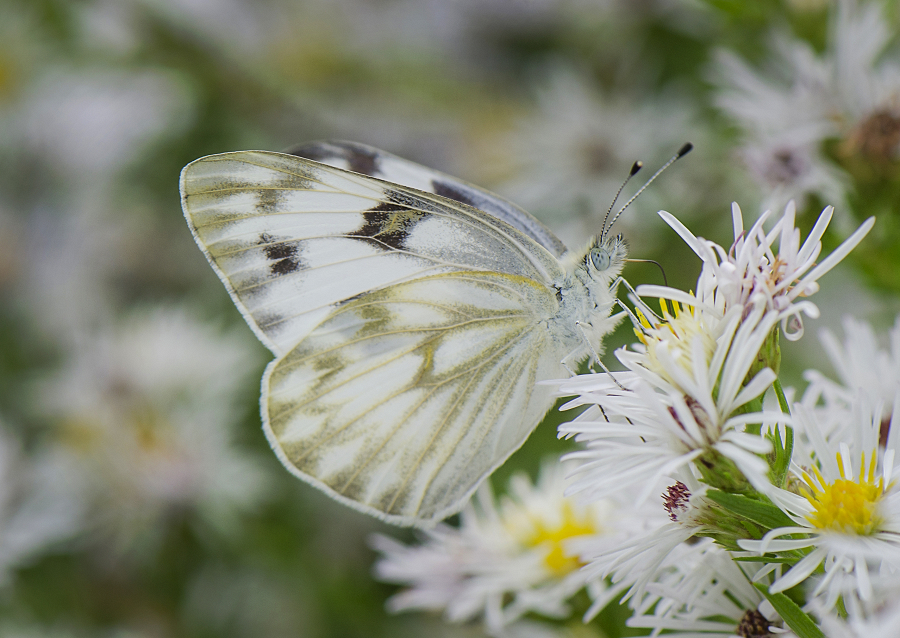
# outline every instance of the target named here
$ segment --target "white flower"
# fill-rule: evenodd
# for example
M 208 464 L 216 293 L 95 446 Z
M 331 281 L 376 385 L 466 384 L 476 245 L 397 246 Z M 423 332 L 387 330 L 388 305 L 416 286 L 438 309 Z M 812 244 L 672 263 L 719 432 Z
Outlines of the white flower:
M 27 87 L 17 106 L 13 123 L 22 138 L 20 144 L 72 179 L 73 189 L 97 188 L 128 165 L 160 134 L 173 134 L 191 120 L 191 104 L 185 88 L 176 77 L 159 70 L 136 72 L 74 72 L 70 69 L 61 68 L 46 71 Z
M 840 382 L 833 381 L 814 369 L 807 371 L 805 375 L 810 384 L 803 396 L 803 404 L 814 410 L 819 400 L 824 400 L 826 411 L 831 412 L 837 407 L 849 407 L 859 395 L 866 395 L 873 403 L 881 401 L 886 412 L 885 418 L 889 418 L 895 410 L 895 403 L 900 397 L 900 316 L 888 336 L 889 341 L 887 350 L 881 348 L 871 326 L 848 315 L 844 320 L 845 337 L 842 344 L 829 330 L 822 330 L 820 337 L 824 349 Z
M 658 632 L 665 629 L 668 635 L 716 638 L 729 638 L 735 636 L 768 636 L 774 634 L 790 638 L 795 635 L 781 627 L 782 621 L 756 588 L 750 582 L 743 569 L 754 570 L 751 564 L 738 564 L 730 554 L 707 541 L 691 548 L 680 555 L 678 561 L 672 561 L 671 567 L 648 586 L 648 600 L 653 606 L 647 605 L 626 622 L 630 627 L 651 628 Z
M 589 579 L 581 569 L 580 553 L 585 544 L 604 543 L 604 538 L 622 534 L 624 523 L 617 507 L 609 500 L 583 506 L 563 497 L 563 476 L 562 465 L 545 466 L 536 486 L 521 474 L 511 481 L 510 496 L 495 504 L 489 485 L 485 483 L 471 503 L 463 510 L 459 528 L 443 524 L 425 532 L 421 545 L 406 546 L 393 539 L 380 535 L 373 537 L 373 544 L 383 555 L 374 568 L 379 579 L 409 587 L 388 601 L 388 608 L 394 612 L 412 609 L 442 610 L 449 622 L 463 622 L 482 617 L 489 632 L 495 635 L 529 611 L 553 618 L 566 618 L 571 612 L 566 601 L 585 586 L 591 598 L 609 600 L 606 586 L 599 579 Z
M 620 602 L 628 602 L 631 607 L 642 614 L 657 603 L 658 597 L 648 592 L 652 583 L 672 571 L 674 565 L 684 561 L 687 555 L 696 550 L 685 542 L 706 529 L 704 519 L 709 520 L 708 503 L 704 497 L 705 489 L 685 472 L 681 476 L 693 487 L 695 494 L 683 483 L 677 482 L 666 489 L 659 502 L 647 502 L 645 509 L 645 527 L 651 531 L 636 530 L 627 536 L 593 546 L 586 544 L 583 559 L 589 563 L 585 570 L 592 576 L 607 579 L 612 585 L 611 592 L 618 595 L 624 592 Z M 592 604 L 585 617 L 591 618 L 602 610 L 608 600 L 601 599 Z M 699 542 L 706 548 L 706 539 Z
M 900 597 L 900 589 L 894 589 L 890 596 L 883 599 L 875 611 L 865 615 L 850 612 L 849 617 L 841 617 L 829 610 L 822 610 L 820 605 L 814 605 L 820 620 L 821 627 L 829 638 L 896 638 L 900 633 L 900 606 L 896 605 Z
M 822 250 L 821 239 L 832 217 L 833 207 L 825 208 L 805 241 L 800 244 L 800 231 L 795 226 L 795 205 L 790 201 L 782 215 L 769 231 L 762 227 L 772 214 L 768 210 L 745 232 L 740 206 L 732 204 L 734 242 L 728 250 L 710 241 L 698 238 L 671 214 L 661 210 L 660 215 L 703 261 L 703 268 L 697 284 L 699 298 L 723 312 L 735 307 L 743 307 L 747 313 L 756 299 L 764 300 L 767 309 L 776 311 L 786 338 L 797 341 L 803 334 L 802 313 L 812 317 L 818 317 L 818 308 L 806 298 L 818 291 L 818 280 L 844 258 L 865 237 L 875 222 L 871 217 L 825 259 L 817 263 Z M 657 286 L 640 286 L 637 291 L 641 296 L 657 296 L 696 305 L 696 298 L 679 291 Z
M 640 501 L 665 477 L 672 477 L 708 453 L 716 453 L 733 462 L 753 485 L 766 484 L 767 464 L 756 455 L 770 451 L 770 444 L 763 437 L 743 432 L 743 425 L 779 420 L 779 413 L 754 412 L 735 415 L 735 410 L 761 395 L 775 379 L 774 373 L 766 367 L 743 385 L 762 345 L 776 323 L 777 314 L 759 308 L 742 321 L 739 309 L 723 317 L 715 330 L 715 349 L 710 351 L 702 312 L 679 314 L 680 319 L 699 322 L 702 328 L 664 335 L 665 325 L 641 337 L 647 342 L 652 336 L 659 340 L 651 348 L 621 349 L 615 354 L 630 372 L 579 376 L 559 383 L 561 395 L 579 394 L 562 409 L 594 404 L 598 407 L 559 427 L 560 435 L 575 436 L 587 449 L 570 453 L 567 458 L 579 461 L 575 480 L 566 493 L 586 492 L 588 497 L 597 497 L 641 483 Z M 680 333 L 692 336 L 689 343 L 680 342 Z
M 716 104 L 741 125 L 744 135 L 738 154 L 757 183 L 764 185 L 764 207 L 780 208 L 793 198 L 804 205 L 809 194 L 817 193 L 826 200 L 843 204 L 846 178 L 840 170 L 832 166 L 818 148 L 823 140 L 836 134 L 835 123 L 829 119 L 826 105 L 821 96 L 826 80 L 806 43 L 786 43 L 783 38 L 776 38 L 774 49 L 780 53 L 779 67 L 789 75 L 788 87 L 779 79 L 768 78 L 757 73 L 736 56 L 727 52 L 719 52 L 714 77 L 720 89 L 716 99 Z
M 829 201 L 842 203 L 847 180 L 842 171 L 826 157 L 825 142 L 838 139 L 837 150 L 830 153 L 839 160 L 856 157 L 871 165 L 895 162 L 900 152 L 900 59 L 883 56 L 894 32 L 878 2 L 839 1 L 835 3 L 825 52 L 818 54 L 805 42 L 783 36 L 775 39 L 776 58 L 770 66 L 778 71 L 767 74 L 755 70 L 730 53 L 720 53 L 715 76 L 720 91 L 716 102 L 744 129 L 745 141 L 742 153 L 757 180 L 771 189 L 770 203 L 795 198 L 803 202 L 806 194 L 815 193 Z
M 600 93 L 587 76 L 556 66 L 541 87 L 535 113 L 521 120 L 504 146 L 515 163 L 511 168 L 512 177 L 494 187 L 552 225 L 566 245 L 580 245 L 585 237 L 598 233 L 611 198 L 635 161 L 656 162 L 669 157 L 688 140 L 703 145 L 703 132 L 688 118 L 693 108 L 678 98 L 645 100 L 606 97 Z M 651 210 L 659 209 L 661 201 L 675 199 L 691 209 L 690 201 L 701 192 L 707 193 L 717 185 L 709 177 L 715 169 L 700 166 L 699 161 L 680 166 L 680 179 L 665 180 L 642 196 L 641 205 Z M 697 186 L 698 179 L 713 182 L 701 188 Z
M 216 525 L 229 525 L 238 511 L 260 500 L 266 477 L 254 458 L 234 447 L 232 431 L 239 411 L 235 395 L 253 369 L 248 342 L 206 326 L 180 310 L 157 309 L 143 316 L 136 315 L 98 335 L 85 335 L 55 376 L 41 387 L 46 411 L 55 420 L 57 448 L 76 464 L 84 486 L 83 498 L 94 514 L 89 521 L 124 550 L 144 537 L 154 538 L 172 513 L 185 509 L 197 510 L 201 520 Z
M 12 570 L 34 560 L 63 541 L 72 539 L 81 528 L 82 507 L 74 492 L 76 488 L 73 482 L 77 479 L 65 459 L 44 449 L 33 453 L 26 459 L 17 440 L 4 427 L 0 427 L 0 583 L 6 583 Z
M 821 566 L 825 576 L 813 577 L 812 597 L 823 596 L 825 608 L 831 610 L 852 581 L 852 593 L 862 601 L 870 601 L 875 594 L 872 573 L 900 573 L 900 486 L 893 476 L 893 465 L 900 439 L 892 436 L 885 451 L 878 448 L 882 424 L 881 407 L 861 397 L 853 409 L 838 413 L 843 427 L 822 426 L 816 414 L 798 403 L 793 408 L 798 429 L 809 443 L 796 447 L 792 463 L 794 491 L 772 488 L 767 494 L 796 524 L 771 530 L 760 541 L 744 540 L 738 544 L 744 549 L 762 554 L 800 551 L 805 555 L 771 585 L 770 591 L 779 592 L 798 585 L 814 575 Z

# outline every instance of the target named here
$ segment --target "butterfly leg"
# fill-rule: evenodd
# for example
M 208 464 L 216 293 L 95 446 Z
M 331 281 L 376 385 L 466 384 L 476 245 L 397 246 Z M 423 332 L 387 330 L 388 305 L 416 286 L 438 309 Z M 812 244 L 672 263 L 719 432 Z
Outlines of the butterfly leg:
M 627 280 L 620 276 L 613 281 L 610 287 L 611 292 L 615 290 L 620 284 L 625 286 L 629 293 L 629 297 L 644 314 L 654 317 L 657 321 L 662 321 L 662 318 L 645 303 L 636 292 Z M 614 294 L 614 297 L 619 306 L 628 313 L 633 323 L 637 326 L 641 325 L 635 316 Z
M 616 299 L 615 302 L 629 317 L 633 324 L 637 328 L 641 328 L 641 323 L 639 319 L 630 308 L 627 307 L 620 299 Z
M 618 381 L 612 373 L 602 361 L 591 343 L 587 333 L 582 322 L 576 321 L 575 324 L 579 329 L 592 355 L 593 360 L 604 370 L 618 387 L 624 391 L 628 390 L 620 383 Z
M 571 369 L 567 362 L 575 355 L 581 350 L 580 346 L 565 356 L 559 363 L 567 370 L 571 378 L 577 376 L 576 372 Z

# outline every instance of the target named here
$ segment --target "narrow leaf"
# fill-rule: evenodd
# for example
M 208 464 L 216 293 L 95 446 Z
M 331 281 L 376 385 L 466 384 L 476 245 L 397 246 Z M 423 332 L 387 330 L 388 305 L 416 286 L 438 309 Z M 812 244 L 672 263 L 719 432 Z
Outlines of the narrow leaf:
M 773 440 L 775 454 L 774 455 L 775 460 L 771 470 L 771 476 L 773 484 L 779 487 L 783 487 L 786 481 L 792 455 L 793 447 L 793 428 L 789 426 L 785 426 L 785 440 L 782 441 L 778 430 L 775 428 L 775 437 L 770 437 L 778 440 Z M 779 379 L 776 378 L 773 385 L 782 412 L 790 415 L 790 409 Z
M 789 627 L 796 633 L 799 638 L 825 638 L 825 635 L 809 615 L 804 612 L 798 605 L 783 593 L 770 593 L 767 586 L 761 583 L 755 583 L 754 585 L 772 605 L 777 612 Z
M 706 492 L 706 496 L 729 511 L 752 521 L 769 530 L 794 525 L 793 521 L 781 510 L 777 506 L 737 494 L 726 493 L 719 490 L 711 489 Z

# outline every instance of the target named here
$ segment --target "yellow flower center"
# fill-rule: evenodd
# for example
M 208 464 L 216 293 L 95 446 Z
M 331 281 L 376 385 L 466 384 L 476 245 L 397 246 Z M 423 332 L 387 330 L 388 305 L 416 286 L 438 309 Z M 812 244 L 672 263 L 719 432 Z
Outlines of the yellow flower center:
M 562 501 L 556 516 L 549 520 L 547 516 L 540 516 L 535 512 L 523 512 L 524 517 L 516 521 L 514 525 L 510 525 L 511 521 L 507 521 L 511 532 L 526 549 L 543 548 L 546 552 L 544 559 L 546 567 L 556 576 L 561 577 L 581 567 L 584 563 L 566 549 L 567 541 L 572 538 L 600 533 L 598 527 L 591 518 L 589 508 L 578 513 L 569 501 Z
M 874 450 L 867 470 L 864 453 L 862 457 L 860 473 L 856 479 L 845 476 L 841 453 L 836 454 L 841 477 L 830 484 L 826 482 L 817 468 L 813 468 L 814 477 L 804 473 L 804 495 L 813 507 L 813 512 L 806 517 L 811 524 L 819 529 L 858 535 L 870 535 L 878 531 L 883 522 L 878 512 L 878 504 L 885 491 L 884 481 L 882 476 L 875 482 L 876 455 Z
M 704 363 L 708 363 L 714 354 L 716 347 L 715 341 L 696 315 L 694 307 L 672 301 L 673 312 L 670 313 L 666 300 L 661 299 L 662 322 L 652 324 L 638 308 L 637 313 L 641 324 L 641 328 L 635 328 L 635 334 L 646 347 L 649 360 L 649 368 L 671 383 L 676 384 L 659 361 L 658 355 L 661 348 L 665 348 L 676 362 L 685 370 L 692 374 L 693 368 L 693 345 L 696 339 L 701 339 Z

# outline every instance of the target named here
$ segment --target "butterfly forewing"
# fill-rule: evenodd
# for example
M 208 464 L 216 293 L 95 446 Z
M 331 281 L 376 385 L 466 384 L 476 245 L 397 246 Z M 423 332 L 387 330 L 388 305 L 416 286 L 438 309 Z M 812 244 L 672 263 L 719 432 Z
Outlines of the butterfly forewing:
M 401 524 L 418 524 L 438 520 L 455 511 L 485 477 L 518 448 L 554 401 L 545 386 L 535 386 L 536 381 L 560 373 L 553 343 L 542 323 L 558 312 L 557 298 L 531 279 L 498 273 L 457 272 L 430 276 L 372 292 L 340 306 L 292 350 L 270 365 L 263 402 L 267 435 L 285 465 L 300 477 L 323 488 L 354 506 Z
M 366 292 L 416 278 L 462 270 L 478 270 L 515 274 L 547 284 L 561 276 L 560 263 L 535 241 L 500 220 L 457 201 L 359 175 L 289 155 L 250 150 L 207 157 L 189 164 L 182 173 L 181 187 L 184 211 L 197 241 L 260 339 L 278 356 L 289 350 L 340 304 Z
M 288 153 L 337 167 L 442 196 L 489 213 L 511 225 L 531 238 L 557 257 L 566 252 L 566 247 L 552 232 L 537 219 L 508 200 L 477 186 L 372 147 L 357 143 L 342 141 L 321 141 L 301 145 L 288 149 Z

